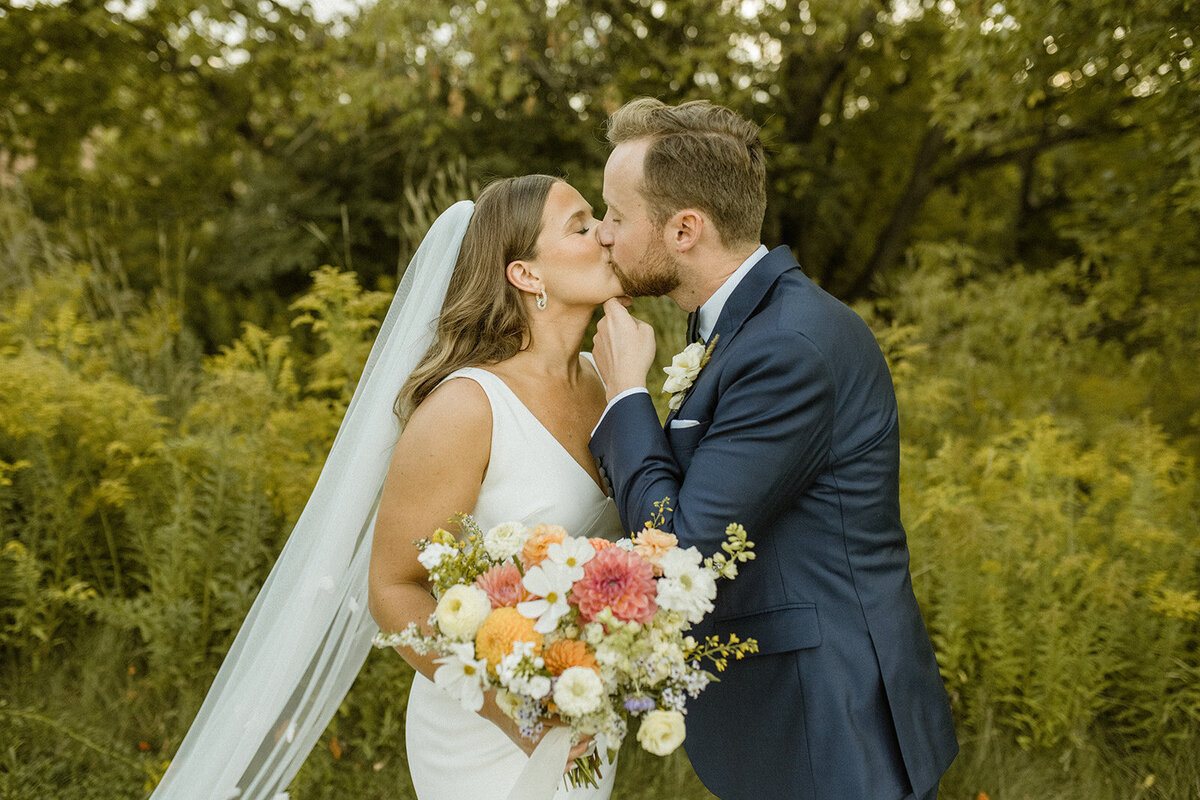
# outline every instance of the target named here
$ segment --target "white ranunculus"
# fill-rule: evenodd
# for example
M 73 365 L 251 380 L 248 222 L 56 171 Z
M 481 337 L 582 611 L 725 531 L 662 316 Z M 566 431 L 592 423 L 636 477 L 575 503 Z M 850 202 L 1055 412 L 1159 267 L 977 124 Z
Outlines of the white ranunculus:
M 681 548 L 677 547 L 668 550 L 660 556 L 659 565 L 665 576 L 673 577 L 686 572 L 690 572 L 700 567 L 704 558 L 696 547 Z
M 487 666 L 486 661 L 474 659 L 474 645 L 470 643 L 453 645 L 451 654 L 434 660 L 440 665 L 434 674 L 434 684 L 457 699 L 465 710 L 477 711 L 483 706 L 483 682 Z
M 675 750 L 685 739 L 685 724 L 683 715 L 677 711 L 652 710 L 646 714 L 637 733 L 637 740 L 645 750 L 655 755 L 666 756 Z
M 448 589 L 437 605 L 435 613 L 438 626 L 442 633 L 455 638 L 462 639 L 472 638 L 492 611 L 490 600 L 485 592 L 475 586 L 459 584 Z
M 591 713 L 599 709 L 604 695 L 603 683 L 595 670 L 588 667 L 575 666 L 564 670 L 558 679 L 554 689 L 554 701 L 562 713 L 568 716 L 580 716 Z
M 519 554 L 530 534 L 530 529 L 518 522 L 506 522 L 495 526 L 484 534 L 483 543 L 486 552 L 491 559 L 498 562 L 502 562 Z
M 423 549 L 418 556 L 418 560 L 427 571 L 430 571 L 437 567 L 444 558 L 456 553 L 456 549 L 449 545 L 438 543 L 431 543 Z

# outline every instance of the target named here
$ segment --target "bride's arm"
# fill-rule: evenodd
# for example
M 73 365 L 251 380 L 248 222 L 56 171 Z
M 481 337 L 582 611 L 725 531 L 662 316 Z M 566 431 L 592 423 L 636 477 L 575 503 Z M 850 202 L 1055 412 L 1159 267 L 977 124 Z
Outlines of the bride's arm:
M 413 621 L 424 628 L 436 605 L 414 542 L 447 525 L 454 514 L 470 512 L 474 508 L 490 457 L 492 420 L 490 406 L 482 388 L 470 379 L 453 379 L 439 386 L 413 413 L 396 446 L 383 488 L 373 541 L 369 573 L 369 600 L 372 617 L 384 632 L 400 631 Z M 530 753 L 537 742 L 521 737 L 516 724 L 495 705 L 494 692 L 488 691 L 480 714 L 498 726 L 521 748 Z M 431 680 L 437 667 L 434 652 L 422 656 L 409 649 L 397 647 L 397 651 L 417 670 Z
M 396 445 L 383 488 L 373 541 L 369 571 L 369 611 L 384 633 L 397 632 L 413 621 L 424 627 L 435 606 L 425 569 L 418 561 L 419 551 L 413 542 L 449 525 L 453 515 L 473 511 L 489 460 L 491 437 L 491 411 L 486 395 L 478 384 L 468 379 L 453 379 L 441 385 L 415 410 Z M 432 680 L 435 654 L 421 656 L 406 648 L 397 650 L 416 669 Z

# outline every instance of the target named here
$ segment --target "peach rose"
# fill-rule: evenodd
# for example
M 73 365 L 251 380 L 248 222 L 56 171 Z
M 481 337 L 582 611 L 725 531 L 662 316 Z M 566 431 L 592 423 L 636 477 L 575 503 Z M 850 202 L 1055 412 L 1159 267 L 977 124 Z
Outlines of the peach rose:
M 540 524 L 534 528 L 524 545 L 521 554 L 521 561 L 525 571 L 537 565 L 546 558 L 546 551 L 551 544 L 560 543 L 567 537 L 567 531 L 560 526 Z
M 660 563 L 663 555 L 668 551 L 676 547 L 678 543 L 677 537 L 673 534 L 653 528 L 641 530 L 634 538 L 634 552 L 651 563 L 655 576 L 661 577 L 663 573 Z

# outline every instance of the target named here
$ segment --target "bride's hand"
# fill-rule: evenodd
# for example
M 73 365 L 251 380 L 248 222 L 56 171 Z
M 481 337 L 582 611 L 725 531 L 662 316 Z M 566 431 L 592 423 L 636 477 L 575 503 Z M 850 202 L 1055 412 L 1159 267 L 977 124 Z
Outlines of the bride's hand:
M 593 737 L 589 735 L 572 747 L 569 753 L 567 763 L 564 769 L 564 773 L 569 772 L 574 765 L 575 760 L 588 754 L 593 745 Z
M 543 730 L 540 736 L 530 738 L 522 735 L 516 722 L 503 712 L 495 702 L 495 690 L 490 690 L 485 693 L 484 704 L 479 713 L 498 727 L 519 748 L 528 756 L 532 754 L 541 740 L 549 731 L 551 727 L 564 725 L 561 721 L 543 718 Z M 586 754 L 592 746 L 593 737 L 587 736 L 570 749 L 564 772 L 569 771 L 575 760 Z

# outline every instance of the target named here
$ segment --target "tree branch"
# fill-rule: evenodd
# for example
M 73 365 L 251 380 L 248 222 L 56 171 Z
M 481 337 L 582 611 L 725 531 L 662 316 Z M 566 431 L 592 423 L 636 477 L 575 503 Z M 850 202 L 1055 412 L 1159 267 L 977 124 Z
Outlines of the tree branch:
M 879 10 L 869 4 L 862 9 L 855 24 L 850 26 L 842 43 L 826 63 L 812 92 L 805 92 L 801 82 L 792 77 L 802 75 L 804 70 L 786 68 L 780 73 L 790 77 L 788 89 L 785 93 L 790 111 L 787 132 L 789 140 L 801 144 L 808 144 L 814 137 L 828 94 L 846 70 L 855 51 L 856 44 L 863 34 L 876 28 Z
M 851 298 L 867 293 L 873 279 L 898 261 L 921 206 L 935 188 L 953 181 L 969 173 L 1012 162 L 1035 158 L 1043 152 L 1059 145 L 1074 141 L 1121 135 L 1134 129 L 1136 125 L 1098 124 L 1067 129 L 1041 130 L 1023 133 L 997 145 L 961 155 L 939 168 L 934 165 L 944 150 L 944 132 L 936 124 L 927 130 L 915 157 L 912 173 L 887 225 L 879 236 L 873 253 L 846 292 Z

